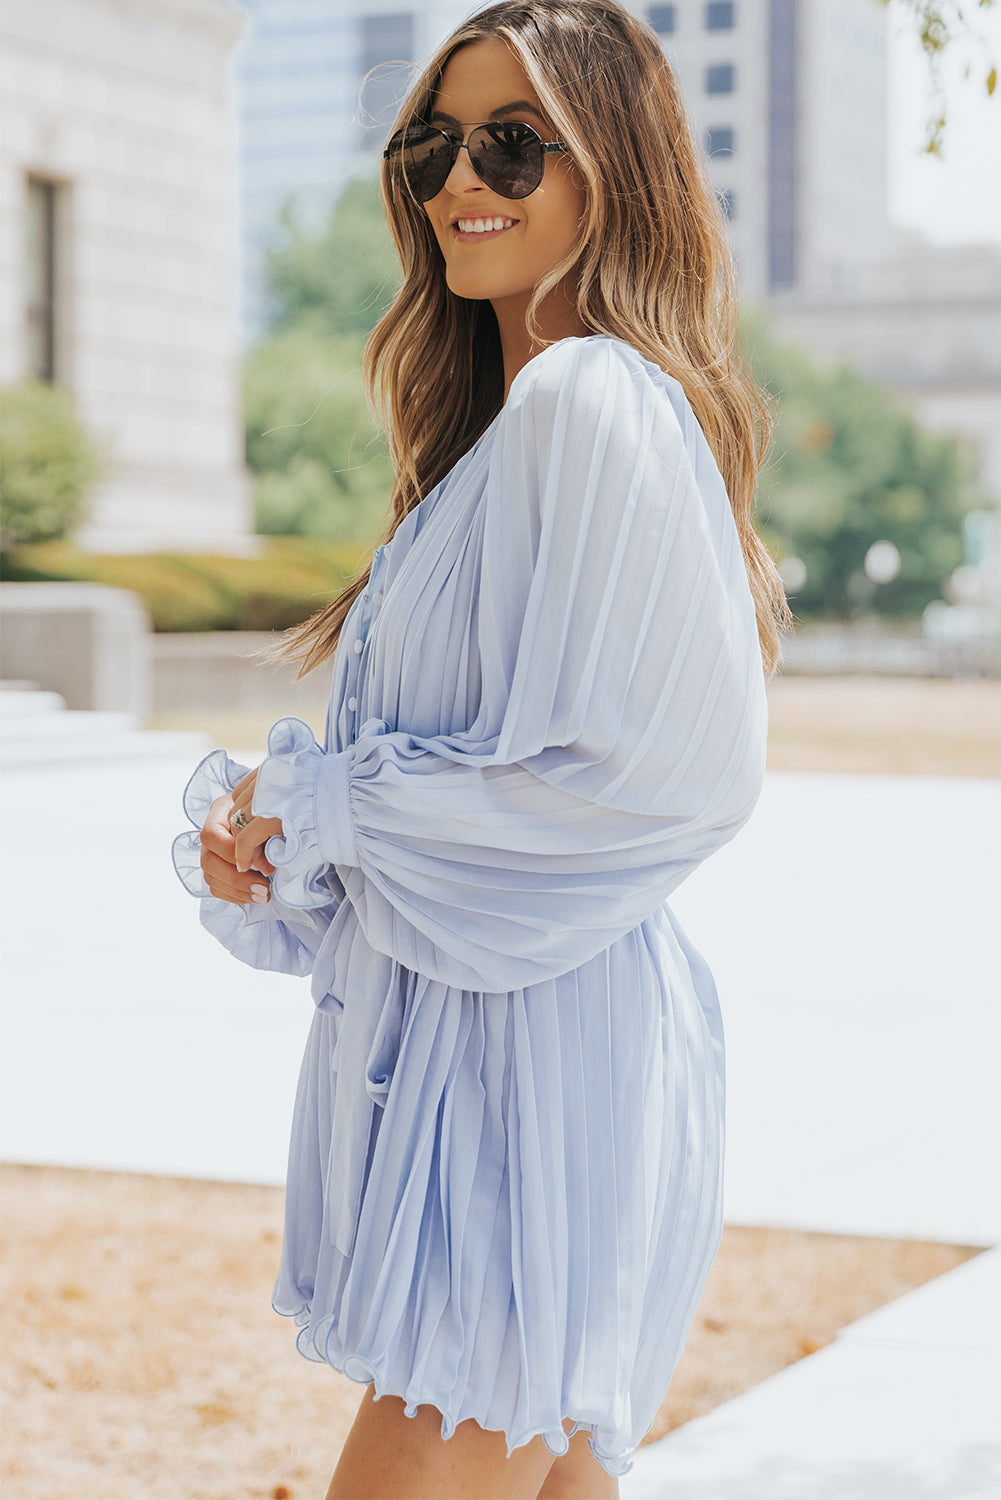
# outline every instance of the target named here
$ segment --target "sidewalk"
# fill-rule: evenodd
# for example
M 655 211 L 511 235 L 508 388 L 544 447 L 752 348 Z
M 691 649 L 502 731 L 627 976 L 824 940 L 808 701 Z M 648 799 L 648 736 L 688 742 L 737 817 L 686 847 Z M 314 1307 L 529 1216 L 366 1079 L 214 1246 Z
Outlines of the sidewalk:
M 1001 1249 L 993 1249 L 845 1328 L 835 1342 L 640 1452 L 633 1470 L 621 1483 L 622 1500 L 995 1500 L 1001 1491 Z
M 621 1483 L 622 1500 L 996 1500 L 1001 1493 L 1001 1135 L 997 1092 L 1001 1031 L 996 940 L 1001 836 L 1001 782 L 774 776 L 756 817 L 737 844 L 703 869 L 675 904 L 715 965 L 727 1026 L 729 1087 L 727 1219 L 998 1246 L 851 1325 L 830 1345 L 639 1452 L 634 1470 Z M 724 951 L 711 952 L 713 914 L 721 909 L 739 930 Z M 773 921 L 752 882 L 755 867 L 772 903 Z
M 1001 846 L 1001 781 L 771 775 L 752 824 L 679 891 L 674 908 L 714 968 L 721 994 L 728 1054 L 727 1220 L 849 1233 L 910 1236 L 986 1246 L 1001 1243 L 998 1161 L 997 849 Z M 191 756 L 139 763 L 23 769 L 4 774 L 2 798 L 7 857 L 0 874 L 6 995 L 0 1067 L 0 1155 L 8 1159 L 280 1183 L 296 1074 L 311 1007 L 306 983 L 239 966 L 204 933 L 167 860 Z M 985 1500 L 998 1494 L 1001 1329 L 988 1327 L 988 1309 L 1001 1304 L 1001 1256 L 992 1252 L 862 1320 L 827 1347 L 643 1452 L 621 1488 L 624 1500 Z

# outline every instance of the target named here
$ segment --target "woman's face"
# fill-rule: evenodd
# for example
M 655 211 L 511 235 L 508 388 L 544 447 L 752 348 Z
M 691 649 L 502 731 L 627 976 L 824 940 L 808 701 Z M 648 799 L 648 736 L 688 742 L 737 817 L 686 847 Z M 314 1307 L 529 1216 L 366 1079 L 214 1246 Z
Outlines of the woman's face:
M 491 301 L 499 314 L 508 298 L 526 306 L 537 284 L 572 248 L 585 204 L 584 188 L 566 153 L 546 153 L 542 183 L 527 198 L 509 200 L 490 190 L 474 172 L 467 153 L 461 150 L 441 192 L 424 205 L 445 260 L 447 284 L 453 293 L 464 298 Z M 429 123 L 466 139 L 471 126 L 494 120 L 527 123 L 548 143 L 558 139 L 520 63 L 506 44 L 497 38 L 460 46 L 446 65 Z

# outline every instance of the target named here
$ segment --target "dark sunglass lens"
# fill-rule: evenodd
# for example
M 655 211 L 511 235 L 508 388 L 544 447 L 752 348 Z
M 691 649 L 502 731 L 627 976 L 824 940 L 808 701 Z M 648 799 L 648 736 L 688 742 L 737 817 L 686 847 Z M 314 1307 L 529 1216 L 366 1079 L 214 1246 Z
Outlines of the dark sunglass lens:
M 419 202 L 425 202 L 436 196 L 442 189 L 453 164 L 455 154 L 453 142 L 442 132 L 420 128 L 397 133 L 389 143 L 392 163 L 397 176 Z
M 470 160 L 475 170 L 489 188 L 501 196 L 512 199 L 524 198 L 536 189 L 542 181 L 544 168 L 542 141 L 538 134 L 528 126 L 518 123 L 497 123 L 472 132 L 468 143 Z

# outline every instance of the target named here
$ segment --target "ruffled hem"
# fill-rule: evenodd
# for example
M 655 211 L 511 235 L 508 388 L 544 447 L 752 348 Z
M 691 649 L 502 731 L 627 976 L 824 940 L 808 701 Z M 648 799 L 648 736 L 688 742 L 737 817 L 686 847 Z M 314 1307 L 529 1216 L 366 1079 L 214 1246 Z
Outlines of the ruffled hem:
M 317 778 L 325 770 L 322 794 L 325 802 L 324 819 L 333 821 L 346 831 L 350 825 L 347 797 L 347 758 L 326 756 L 306 723 L 292 716 L 278 721 L 270 729 L 267 746 L 268 754 L 258 771 L 253 802 L 254 815 L 280 818 L 284 832 L 269 839 L 264 853 L 275 869 L 272 878 L 272 890 L 288 907 L 305 910 L 328 904 L 331 898 L 328 875 L 333 861 L 321 852 L 318 828 Z
M 299 1352 L 415 1405 L 432 1404 L 446 1417 L 445 1433 L 467 1418 L 506 1434 L 509 1451 L 540 1434 L 562 1448 L 564 1420 L 588 1426 L 596 1456 L 610 1475 L 621 1474 L 658 1414 L 721 1235 L 724 1082 L 713 1023 L 694 988 L 688 956 L 664 915 L 568 977 L 503 997 L 462 993 L 399 968 L 392 977 L 371 968 L 362 945 L 344 981 L 344 1010 L 315 1016 L 300 1075 L 299 1106 L 310 1126 L 294 1135 L 289 1161 L 284 1242 L 272 1306 L 297 1324 Z
M 415 1393 L 411 1382 L 403 1390 L 380 1372 L 377 1362 L 359 1353 L 338 1357 L 329 1350 L 329 1335 L 334 1332 L 334 1319 L 327 1319 L 327 1337 L 321 1352 L 309 1327 L 310 1313 L 308 1306 L 295 1313 L 286 1312 L 273 1303 L 274 1310 L 282 1316 L 292 1317 L 299 1329 L 295 1345 L 302 1355 L 313 1362 L 324 1363 L 354 1382 L 374 1386 L 374 1400 L 386 1395 L 395 1396 L 404 1401 L 404 1414 L 412 1419 L 421 1405 L 431 1405 L 442 1415 L 441 1436 L 446 1441 L 451 1438 L 460 1422 L 472 1419 L 485 1431 L 503 1432 L 506 1439 L 506 1454 L 509 1459 L 516 1449 L 541 1436 L 547 1448 L 557 1457 L 565 1456 L 571 1439 L 578 1431 L 587 1431 L 589 1448 L 610 1477 L 621 1478 L 633 1469 L 634 1447 L 613 1451 L 602 1446 L 595 1434 L 597 1424 L 565 1413 L 558 1425 L 528 1427 L 511 1434 L 506 1427 L 490 1419 L 487 1412 L 464 1411 L 460 1414 L 454 1413 L 440 1395 L 423 1389 Z M 567 1419 L 573 1424 L 568 1433 L 561 1424 Z

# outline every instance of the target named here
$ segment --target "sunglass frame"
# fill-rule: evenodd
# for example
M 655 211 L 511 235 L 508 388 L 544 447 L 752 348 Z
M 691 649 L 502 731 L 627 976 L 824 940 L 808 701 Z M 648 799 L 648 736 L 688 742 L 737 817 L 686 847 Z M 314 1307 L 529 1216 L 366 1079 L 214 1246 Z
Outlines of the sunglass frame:
M 527 141 L 518 149 L 525 152 L 539 150 L 539 178 L 527 192 L 519 195 L 506 194 L 482 176 L 469 151 L 469 141 L 477 132 L 503 129 L 509 122 L 495 120 L 470 125 L 466 141 L 438 127 L 422 127 L 421 141 L 438 135 L 448 143 L 450 154 L 449 164 L 439 186 L 425 197 L 419 197 L 413 188 L 402 161 L 406 145 L 406 132 L 397 132 L 384 150 L 383 157 L 388 161 L 400 160 L 402 179 L 414 200 L 423 203 L 431 201 L 442 189 L 458 158 L 459 151 L 465 149 L 470 156 L 470 163 L 479 178 L 492 191 L 509 201 L 522 201 L 541 185 L 544 175 L 544 159 L 547 154 L 569 152 L 569 146 L 563 141 L 545 142 L 535 129 L 522 121 L 517 122 L 520 127 L 535 137 L 535 141 Z

